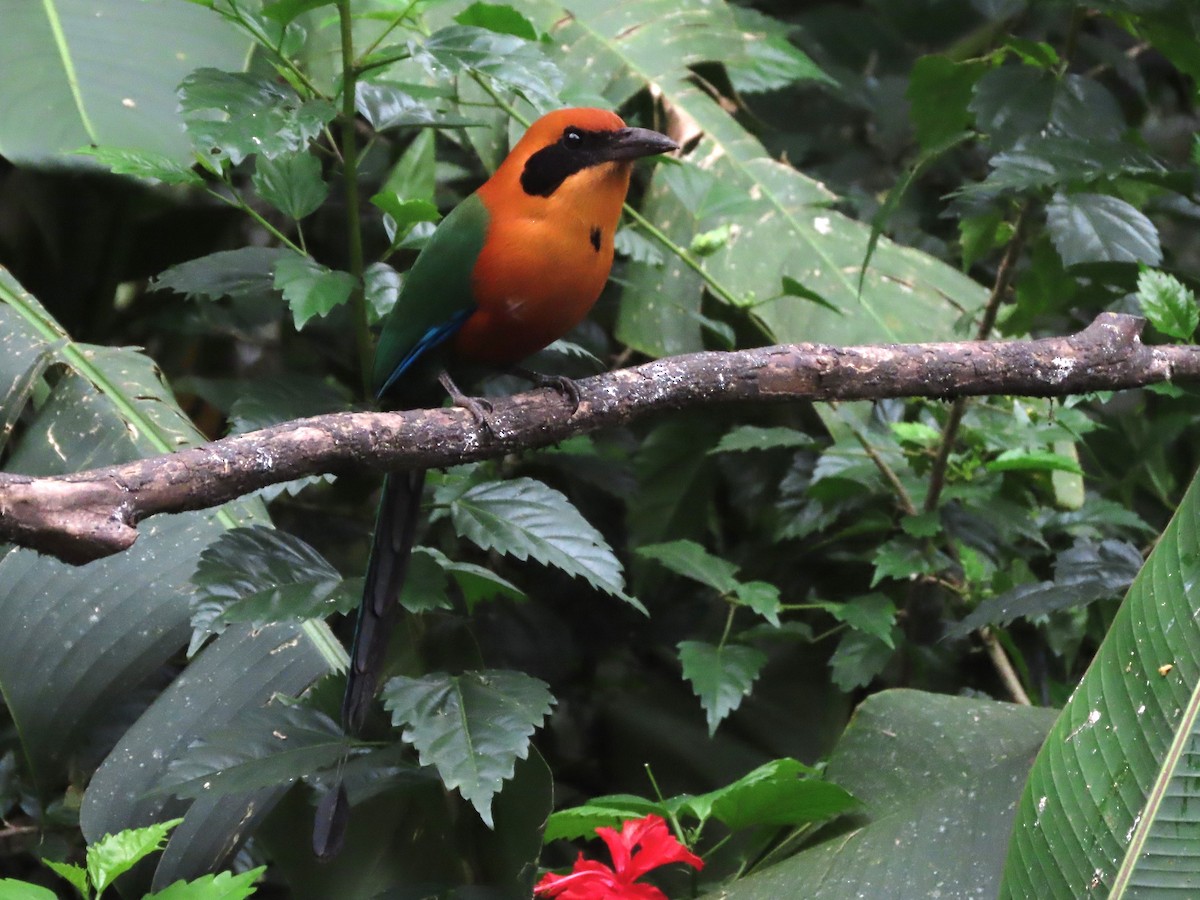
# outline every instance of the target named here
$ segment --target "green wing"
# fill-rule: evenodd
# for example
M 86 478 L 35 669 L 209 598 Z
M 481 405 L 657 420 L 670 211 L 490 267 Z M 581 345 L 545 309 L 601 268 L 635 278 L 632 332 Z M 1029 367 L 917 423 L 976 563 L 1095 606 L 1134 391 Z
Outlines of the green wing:
M 490 216 L 481 198 L 474 193 L 453 209 L 440 224 L 406 276 L 395 306 L 385 319 L 375 355 L 374 382 L 377 394 L 387 392 L 415 362 L 436 349 L 455 333 L 475 307 L 471 278 L 475 263 L 485 244 Z

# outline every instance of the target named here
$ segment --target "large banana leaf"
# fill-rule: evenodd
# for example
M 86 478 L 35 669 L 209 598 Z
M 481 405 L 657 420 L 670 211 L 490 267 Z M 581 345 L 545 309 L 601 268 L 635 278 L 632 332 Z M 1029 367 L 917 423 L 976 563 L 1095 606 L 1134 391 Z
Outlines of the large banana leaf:
M 205 65 L 237 70 L 244 66 L 250 43 L 219 16 L 192 4 L 170 0 L 42 0 L 0 0 L 0 153 L 13 162 L 42 163 L 92 143 L 98 143 L 166 154 L 181 161 L 191 159 L 191 148 L 176 110 L 175 88 L 191 70 Z
M 880 239 L 858 295 L 859 270 L 867 252 L 871 228 L 828 208 L 837 198 L 825 186 L 770 158 L 763 146 L 695 84 L 688 66 L 735 57 L 749 38 L 738 26 L 728 6 L 718 0 L 580 0 L 564 8 L 548 0 L 524 0 L 519 5 L 540 22 L 553 22 L 552 33 L 571 81 L 565 93 L 601 97 L 618 106 L 649 85 L 659 92 L 668 108 L 701 128 L 704 136 L 690 153 L 687 165 L 700 171 L 670 179 L 668 197 L 660 175 L 645 214 L 686 246 L 686 234 L 727 228 L 725 244 L 705 261 L 705 268 L 738 302 L 752 306 L 754 315 L 778 341 L 816 340 L 840 343 L 931 339 L 950 336 L 963 311 L 978 309 L 985 297 L 983 289 L 955 269 L 923 253 Z M 636 262 L 622 299 L 621 338 L 641 351 L 659 354 L 700 349 L 699 295 L 694 277 L 673 257 L 663 269 Z M 839 310 L 795 296 L 780 296 L 785 275 Z M 678 323 L 680 309 L 692 317 L 690 330 Z
M 119 723 L 131 691 L 159 671 L 187 645 L 193 589 L 188 581 L 202 550 L 228 527 L 266 518 L 259 503 L 244 503 L 207 511 L 152 519 L 142 525 L 136 545 L 125 553 L 75 568 L 25 550 L 10 550 L 0 558 L 0 688 L 19 735 L 21 751 L 43 801 L 61 789 L 73 764 L 99 740 L 97 725 Z M 6 465 L 9 470 L 44 475 L 68 472 L 194 444 L 202 439 L 182 414 L 151 361 L 135 351 L 74 344 L 43 307 L 0 268 L 0 331 L 10 351 L 0 371 L 9 382 L 0 386 L 0 422 L 23 421 Z M 339 659 L 340 650 L 323 623 L 307 623 L 286 640 L 249 640 L 248 629 L 230 629 L 210 652 L 228 655 L 227 673 L 234 683 L 220 686 L 189 675 L 186 712 L 178 711 L 179 687 L 155 701 L 132 735 L 156 734 L 158 753 L 208 723 L 206 697 L 233 708 L 260 703 L 273 690 L 297 691 Z M 116 751 L 104 766 L 108 784 L 138 785 L 98 801 L 86 796 L 85 809 L 104 804 L 104 831 L 147 824 L 147 807 L 136 800 L 145 789 L 144 760 Z M 204 829 L 209 841 L 227 847 L 249 809 L 264 809 L 264 797 L 226 798 L 223 810 L 195 803 L 171 842 Z M 39 375 L 47 361 L 62 370 L 52 382 Z M 178 870 L 195 873 L 195 862 L 184 858 Z M 170 850 L 162 866 L 174 865 Z M 170 721 L 156 732 L 155 722 Z
M 713 894 L 728 900 L 773 900 L 784 897 L 802 897 L 814 900 L 993 896 L 1004 864 L 1005 840 L 1013 815 L 1013 806 L 1033 756 L 1055 718 L 1055 712 L 980 699 L 930 694 L 908 690 L 892 690 L 870 696 L 859 708 L 828 763 L 826 777 L 851 792 L 863 805 L 863 812 L 815 846 Z
M 1200 703 L 1200 478 L 1194 481 L 1131 588 L 1100 649 L 1041 750 L 1022 795 L 1005 870 L 1003 897 L 1050 896 L 1200 896 L 1200 759 L 1197 755 Z

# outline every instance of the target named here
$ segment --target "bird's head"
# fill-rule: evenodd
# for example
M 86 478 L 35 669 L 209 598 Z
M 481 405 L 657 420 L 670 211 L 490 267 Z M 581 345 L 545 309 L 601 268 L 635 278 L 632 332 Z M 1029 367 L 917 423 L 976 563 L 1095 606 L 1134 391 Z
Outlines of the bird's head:
M 678 145 L 665 135 L 648 129 L 627 127 L 621 118 L 610 111 L 594 108 L 572 108 L 551 112 L 536 120 L 513 149 L 496 174 L 497 178 L 516 181 L 527 196 L 550 198 L 560 191 L 572 193 L 594 191 L 608 185 L 623 198 L 633 160 L 678 149 Z

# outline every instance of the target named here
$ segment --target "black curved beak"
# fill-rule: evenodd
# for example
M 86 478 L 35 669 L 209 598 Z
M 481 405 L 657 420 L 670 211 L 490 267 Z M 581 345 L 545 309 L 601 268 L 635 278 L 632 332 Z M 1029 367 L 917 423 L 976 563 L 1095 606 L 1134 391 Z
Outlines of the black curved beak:
M 606 149 L 605 156 L 611 161 L 626 161 L 673 151 L 679 149 L 678 144 L 667 136 L 652 130 L 634 127 L 626 127 L 611 134 Z

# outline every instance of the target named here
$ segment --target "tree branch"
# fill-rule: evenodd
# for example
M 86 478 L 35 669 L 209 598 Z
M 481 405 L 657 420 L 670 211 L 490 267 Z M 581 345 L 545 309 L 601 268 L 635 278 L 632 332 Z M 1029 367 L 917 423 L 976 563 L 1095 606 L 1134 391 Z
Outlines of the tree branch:
M 1200 346 L 1143 346 L 1139 336 L 1143 321 L 1137 317 L 1105 313 L 1075 336 L 1027 341 L 994 341 L 846 347 L 811 344 L 782 345 L 728 353 L 712 352 L 673 357 L 579 381 L 581 405 L 573 416 L 560 394 L 547 388 L 493 401 L 493 433 L 482 431 L 464 409 L 345 413 L 302 419 L 169 454 L 59 477 L 33 477 L 0 472 L 0 538 L 77 564 L 127 549 L 137 538 L 136 524 L 154 514 L 214 507 L 268 485 L 311 475 L 365 467 L 381 470 L 441 467 L 554 444 L 570 436 L 626 423 L 659 411 L 726 403 L 876 399 L 891 397 L 947 398 L 991 394 L 1055 396 L 1138 387 L 1160 381 L 1200 381 Z

